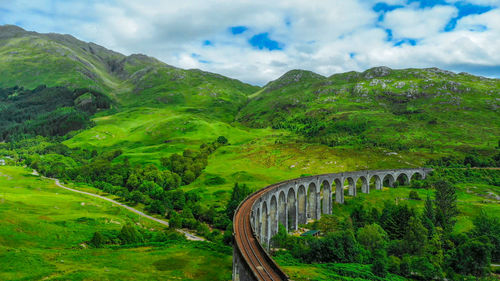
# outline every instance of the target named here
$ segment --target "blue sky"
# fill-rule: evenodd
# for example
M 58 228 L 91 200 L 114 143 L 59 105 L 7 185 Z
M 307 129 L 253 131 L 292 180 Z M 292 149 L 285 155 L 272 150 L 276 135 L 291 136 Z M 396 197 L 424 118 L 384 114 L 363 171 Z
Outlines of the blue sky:
M 395 68 L 418 67 L 438 67 L 458 72 L 463 71 L 490 77 L 500 77 L 500 0 L 388 0 L 384 1 L 356 0 L 303 1 L 299 0 L 254 1 L 202 0 L 171 1 L 143 0 L 139 1 L 125 0 L 18 0 L 14 1 L 0 0 L 0 24 L 15 24 L 32 31 L 66 33 L 85 41 L 91 41 L 125 54 L 142 53 L 155 57 L 171 65 L 186 68 L 196 68 L 219 73 L 254 84 L 262 85 L 292 69 L 306 69 L 325 75 L 354 70 L 361 71 L 371 67 L 383 65 Z

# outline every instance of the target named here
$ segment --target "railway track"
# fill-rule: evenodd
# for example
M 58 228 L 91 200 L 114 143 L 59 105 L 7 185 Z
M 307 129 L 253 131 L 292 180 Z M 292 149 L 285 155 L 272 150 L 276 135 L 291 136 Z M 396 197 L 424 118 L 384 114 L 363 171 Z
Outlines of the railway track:
M 255 201 L 265 192 L 277 185 L 273 185 L 256 192 L 243 201 L 235 212 L 234 221 L 234 234 L 235 242 L 243 257 L 249 265 L 257 280 L 271 280 L 275 281 L 282 280 L 289 280 L 287 276 L 271 258 L 260 244 L 255 235 L 252 229 L 250 220 L 252 207 Z

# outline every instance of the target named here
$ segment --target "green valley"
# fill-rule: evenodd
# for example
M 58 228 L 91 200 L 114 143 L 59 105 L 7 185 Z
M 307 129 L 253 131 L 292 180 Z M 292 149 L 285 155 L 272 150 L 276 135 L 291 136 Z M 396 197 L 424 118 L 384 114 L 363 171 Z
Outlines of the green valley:
M 443 249 L 448 255 L 434 264 L 441 269 L 434 277 L 459 276 L 447 262 L 459 254 L 448 251 L 466 235 L 476 238 L 474 222 L 484 210 L 493 215 L 492 221 L 499 219 L 500 137 L 500 80 L 433 68 L 419 69 L 395 69 L 376 67 L 365 71 L 334 74 L 328 77 L 304 70 L 293 70 L 261 87 L 202 70 L 176 68 L 144 54 L 123 55 L 95 44 L 81 41 L 69 35 L 47 34 L 26 31 L 16 26 L 0 26 L 0 157 L 7 165 L 0 168 L 0 280 L 227 280 L 231 279 L 232 211 L 251 192 L 282 180 L 335 172 L 423 167 L 427 165 L 436 169 L 431 180 L 413 185 L 374 191 L 355 198 L 347 196 L 346 204 L 333 204 L 337 224 L 355 224 L 354 212 L 379 204 L 378 212 L 383 213 L 384 201 L 411 208 L 415 218 L 423 211 L 426 195 L 434 194 L 436 178 L 443 177 L 457 193 L 459 214 L 448 236 L 442 235 Z M 277 261 L 294 280 L 424 280 L 419 276 L 395 270 L 382 277 L 372 273 L 373 253 L 359 246 L 361 258 L 343 263 L 339 260 L 305 260 L 289 245 L 278 245 L 285 250 L 274 253 Z M 45 176 L 58 178 L 73 188 L 103 195 L 168 221 L 171 227 L 166 228 L 104 201 L 63 190 L 47 179 L 30 175 L 33 168 Z M 143 238 L 131 244 L 119 237 L 125 226 L 130 226 Z M 173 229 L 187 229 L 209 241 L 203 242 L 187 241 Z M 371 220 L 341 230 L 353 232 L 378 221 Z M 326 224 L 322 220 L 301 226 L 305 229 L 319 229 Z M 91 245 L 95 236 L 104 237 L 101 245 Z M 459 277 L 474 278 L 472 273 L 463 271 Z M 422 200 L 409 198 L 414 191 Z M 494 255 L 489 263 L 500 262 Z M 489 271 L 480 274 L 487 280 Z

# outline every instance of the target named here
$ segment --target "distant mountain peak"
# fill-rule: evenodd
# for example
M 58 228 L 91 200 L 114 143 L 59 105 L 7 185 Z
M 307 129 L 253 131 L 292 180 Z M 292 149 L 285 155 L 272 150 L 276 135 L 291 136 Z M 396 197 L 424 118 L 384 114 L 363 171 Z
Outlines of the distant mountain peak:
M 14 37 L 27 33 L 27 31 L 22 28 L 18 26 L 12 25 L 0 25 L 0 39 L 2 39 Z
M 370 79 L 378 77 L 382 77 L 387 76 L 391 74 L 393 70 L 391 68 L 384 66 L 377 66 L 379 67 L 374 67 L 367 70 L 362 73 L 363 77 L 367 79 Z
M 295 69 L 287 72 L 279 78 L 275 80 L 268 83 L 265 87 L 265 92 L 274 90 L 293 84 L 297 83 L 301 83 L 309 81 L 316 81 L 321 80 L 326 78 L 319 74 L 306 70 Z

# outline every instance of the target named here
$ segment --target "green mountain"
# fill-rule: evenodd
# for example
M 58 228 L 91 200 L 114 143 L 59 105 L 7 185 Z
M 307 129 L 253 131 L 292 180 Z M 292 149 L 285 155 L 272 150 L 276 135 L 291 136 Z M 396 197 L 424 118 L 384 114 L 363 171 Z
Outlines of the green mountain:
M 363 72 L 350 72 L 324 77 L 308 71 L 294 70 L 287 73 L 275 81 L 268 83 L 239 113 L 238 120 L 249 126 L 281 128 L 295 132 L 307 138 L 332 146 L 355 146 L 384 147 L 397 150 L 423 150 L 427 151 L 466 150 L 473 148 L 490 149 L 496 146 L 500 137 L 500 116 L 497 111 L 500 106 L 500 80 L 474 76 L 466 73 L 457 74 L 435 68 L 394 70 L 386 67 L 376 67 Z
M 83 42 L 69 35 L 51 34 L 43 34 L 26 31 L 16 26 L 6 25 L 0 27 L 0 88 L 19 86 L 32 89 L 40 85 L 55 86 L 65 86 L 69 88 L 88 88 L 108 94 L 122 106 L 179 106 L 192 111 L 200 111 L 227 120 L 232 120 L 238 109 L 246 103 L 247 96 L 259 88 L 254 86 L 216 74 L 195 70 L 186 70 L 173 67 L 148 56 L 137 54 L 126 56 L 92 43 Z

